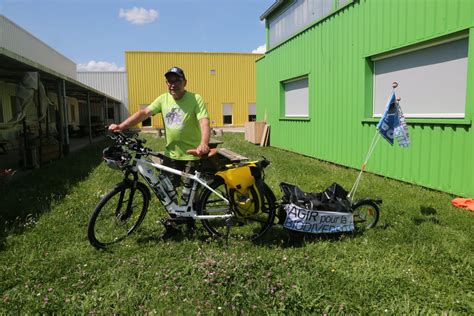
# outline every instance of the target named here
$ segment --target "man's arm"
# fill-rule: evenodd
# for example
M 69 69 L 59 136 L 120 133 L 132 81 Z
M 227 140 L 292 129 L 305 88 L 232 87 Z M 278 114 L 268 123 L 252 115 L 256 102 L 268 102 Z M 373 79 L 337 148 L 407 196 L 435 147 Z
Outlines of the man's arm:
M 121 131 L 131 126 L 133 126 L 152 116 L 152 112 L 147 108 L 145 108 L 135 113 L 131 116 L 126 119 L 121 123 L 117 125 L 118 124 L 111 124 L 108 129 L 109 131 L 113 132 L 117 131 Z
M 203 118 L 199 120 L 199 121 L 201 132 L 201 141 L 198 147 L 197 148 L 197 154 L 199 155 L 203 155 L 208 153 L 209 151 L 209 146 L 210 128 L 209 119 L 207 118 Z

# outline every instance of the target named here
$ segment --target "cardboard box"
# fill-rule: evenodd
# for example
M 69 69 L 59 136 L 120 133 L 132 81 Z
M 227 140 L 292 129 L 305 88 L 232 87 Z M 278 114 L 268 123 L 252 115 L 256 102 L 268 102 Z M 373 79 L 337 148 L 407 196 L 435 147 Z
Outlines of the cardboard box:
M 260 122 L 249 122 L 245 123 L 245 140 L 255 144 L 260 144 L 261 139 L 262 135 L 266 122 L 262 121 L 258 121 Z

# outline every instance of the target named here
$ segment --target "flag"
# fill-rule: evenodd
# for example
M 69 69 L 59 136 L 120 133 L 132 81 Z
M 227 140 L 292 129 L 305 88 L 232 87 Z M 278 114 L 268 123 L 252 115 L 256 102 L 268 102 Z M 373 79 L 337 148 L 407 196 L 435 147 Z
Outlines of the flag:
M 381 119 L 377 125 L 377 128 L 382 136 L 392 145 L 394 140 L 394 132 L 395 128 L 399 126 L 400 122 L 395 93 L 395 91 L 393 91 L 391 96 L 388 101 L 386 106 L 385 111 Z
M 408 147 L 410 143 L 408 128 L 402 111 L 399 103 L 396 99 L 395 91 L 393 91 L 388 101 L 386 106 L 385 111 L 381 119 L 377 125 L 377 128 L 381 135 L 392 145 L 396 136 L 398 144 L 402 147 Z
M 399 104 L 397 105 L 398 111 L 400 124 L 399 126 L 395 128 L 394 133 L 396 138 L 399 145 L 399 146 L 404 148 L 409 146 L 410 142 L 407 124 L 406 123 L 405 118 L 401 109 L 401 107 Z

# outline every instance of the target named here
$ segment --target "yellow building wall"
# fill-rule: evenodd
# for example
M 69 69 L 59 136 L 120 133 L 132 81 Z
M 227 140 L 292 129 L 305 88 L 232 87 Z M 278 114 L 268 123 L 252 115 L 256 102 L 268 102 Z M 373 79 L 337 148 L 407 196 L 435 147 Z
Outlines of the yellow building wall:
M 2 115 L 3 119 L 0 123 L 0 139 L 9 140 L 7 141 L 14 142 L 17 138 L 17 131 L 22 128 L 22 124 L 18 124 L 13 126 L 7 122 L 12 119 L 14 115 L 12 108 L 12 104 L 11 97 L 16 95 L 16 85 L 11 83 L 0 81 L 0 111 L 2 111 Z
M 3 113 L 3 122 L 0 122 L 1 123 L 7 122 L 11 119 L 13 118 L 12 108 L 11 103 L 11 96 L 15 96 L 16 92 L 15 94 L 16 85 L 9 83 L 1 81 L 0 82 L 0 105 L 1 103 L 0 109 Z
M 203 97 L 210 115 L 211 127 L 219 127 L 224 126 L 223 119 L 223 104 L 232 104 L 232 126 L 242 126 L 248 121 L 249 104 L 256 104 L 256 87 L 255 61 L 260 58 L 262 54 L 228 53 L 144 52 L 125 52 L 125 59 L 128 84 L 129 106 L 129 113 L 132 114 L 139 110 L 141 106 L 148 105 L 160 95 L 168 91 L 164 75 L 169 68 L 176 66 L 184 70 L 187 81 L 186 90 L 199 94 Z M 161 114 L 152 117 L 152 127 L 163 127 Z

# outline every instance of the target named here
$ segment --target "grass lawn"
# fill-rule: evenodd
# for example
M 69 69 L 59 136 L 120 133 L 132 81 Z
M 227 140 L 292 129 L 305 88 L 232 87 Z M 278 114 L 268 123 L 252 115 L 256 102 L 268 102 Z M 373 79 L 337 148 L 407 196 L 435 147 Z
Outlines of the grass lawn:
M 474 237 L 474 213 L 452 207 L 450 201 L 453 196 L 369 174 L 364 175 L 357 196 L 382 198 L 381 217 L 377 227 L 362 234 L 298 238 L 294 237 L 276 226 L 259 242 L 221 241 L 211 240 L 201 228 L 194 236 L 183 234 L 172 240 L 162 241 L 158 237 L 157 221 L 164 213 L 155 196 L 141 229 L 129 238 L 105 251 L 99 251 L 90 246 L 86 237 L 88 219 L 96 203 L 121 177 L 121 173 L 106 167 L 101 161 L 101 152 L 106 143 L 100 143 L 43 168 L 19 176 L 6 187 L 0 187 L 0 314 L 52 313 L 69 314 L 86 313 L 109 314 L 153 313 L 188 314 L 270 313 L 391 314 L 474 314 L 474 280 L 473 269 Z M 242 134 L 228 134 L 222 137 L 224 147 L 254 159 L 263 155 L 273 162 L 266 172 L 266 181 L 280 198 L 278 184 L 282 181 L 299 185 L 305 191 L 322 191 L 335 180 L 349 190 L 357 175 L 356 171 L 274 148 L 263 148 L 244 142 Z M 163 140 L 148 136 L 150 147 L 162 148 Z

